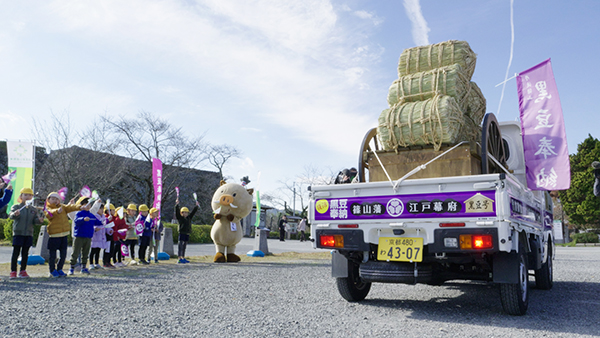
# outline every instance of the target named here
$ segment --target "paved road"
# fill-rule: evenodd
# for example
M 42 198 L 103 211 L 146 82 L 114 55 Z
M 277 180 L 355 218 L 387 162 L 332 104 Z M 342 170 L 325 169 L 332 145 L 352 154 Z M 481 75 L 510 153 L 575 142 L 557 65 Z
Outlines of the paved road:
M 268 244 L 269 252 L 273 253 L 294 252 L 301 253 L 323 251 L 312 249 L 312 242 L 301 242 L 297 240 L 287 240 L 284 242 L 274 239 L 269 239 Z M 189 256 L 198 256 L 215 255 L 215 246 L 212 244 L 188 244 L 186 255 Z M 249 251 L 254 250 L 255 238 L 243 238 L 241 242 L 237 246 L 236 253 L 240 255 L 245 254 Z M 10 262 L 12 251 L 12 246 L 0 246 L 0 263 L 5 263 Z M 174 252 L 177 253 L 177 244 L 174 247 Z M 71 246 L 68 250 L 68 256 L 71 252 Z
M 38 337 L 75 336 L 145 337 L 150 336 L 193 337 L 430 337 L 598 337 L 600 333 L 600 247 L 590 248 L 557 248 L 555 264 L 555 281 L 553 290 L 531 289 L 529 310 L 526 316 L 516 317 L 503 314 L 497 286 L 485 283 L 447 282 L 443 286 L 374 284 L 368 297 L 360 303 L 349 303 L 341 298 L 330 275 L 331 263 L 327 260 L 300 260 L 289 262 L 248 262 L 232 264 L 197 263 L 187 265 L 165 264 L 114 270 L 62 279 L 34 278 L 28 281 L 10 281 L 2 277 L 0 284 L 0 336 Z

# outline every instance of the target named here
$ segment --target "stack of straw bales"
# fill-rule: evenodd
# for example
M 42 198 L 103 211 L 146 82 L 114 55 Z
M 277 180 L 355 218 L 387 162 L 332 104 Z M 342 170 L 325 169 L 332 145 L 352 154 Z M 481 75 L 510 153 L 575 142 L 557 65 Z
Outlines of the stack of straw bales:
M 405 50 L 400 57 L 398 70 L 399 78 L 392 83 L 388 95 L 388 103 L 390 107 L 382 112 L 379 119 L 378 134 L 381 142 L 386 150 L 394 150 L 400 147 L 431 145 L 438 151 L 442 144 L 454 144 L 464 140 L 479 140 L 481 132 L 480 124 L 486 109 L 486 101 L 478 86 L 471 79 L 475 68 L 476 56 L 466 41 L 452 40 L 432 45 L 417 47 Z

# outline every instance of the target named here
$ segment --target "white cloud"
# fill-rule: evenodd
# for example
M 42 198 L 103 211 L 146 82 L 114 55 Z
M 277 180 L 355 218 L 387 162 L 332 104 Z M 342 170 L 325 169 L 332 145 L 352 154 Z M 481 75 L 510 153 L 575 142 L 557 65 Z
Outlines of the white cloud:
M 412 24 L 412 34 L 414 43 L 419 46 L 426 45 L 430 45 L 429 41 L 428 34 L 430 30 L 426 21 L 422 13 L 419 0 L 404 0 L 404 5 L 406 13 Z
M 247 157 L 245 157 L 242 161 L 240 167 L 245 170 L 250 170 L 255 168 L 254 164 L 251 158 Z
M 355 13 L 353 14 L 362 19 L 370 20 L 375 26 L 382 24 L 384 20 L 378 17 L 374 14 L 366 11 L 361 10 L 353 12 Z
M 246 131 L 258 133 L 263 132 L 263 130 L 258 128 L 248 127 L 241 127 L 240 130 L 242 131 Z
M 176 93 L 181 91 L 181 90 L 172 86 L 168 86 L 161 89 L 166 93 Z
M 22 122 L 26 122 L 26 120 L 22 117 L 13 113 L 10 111 L 6 112 L 8 113 L 0 113 L 0 120 L 2 120 L 4 125 L 8 123 L 14 124 Z
M 146 105 L 135 107 L 134 95 L 144 100 L 160 100 L 159 93 L 176 94 L 178 99 L 191 101 L 190 106 L 206 106 L 197 102 L 194 86 L 210 87 L 207 100 L 215 96 L 227 99 L 211 105 L 212 111 L 216 106 L 223 110 L 217 113 L 232 119 L 243 119 L 247 110 L 253 111 L 258 124 L 273 123 L 290 129 L 288 136 L 352 154 L 356 151 L 347 147 L 348 139 L 359 142 L 367 127 L 376 125 L 377 112 L 366 113 L 358 108 L 369 94 L 369 68 L 378 62 L 383 49 L 371 42 L 367 34 L 356 34 L 357 27 L 378 22 L 378 18 L 366 11 L 338 10 L 327 0 L 306 0 L 279 2 L 263 0 L 233 2 L 214 0 L 180 2 L 168 1 L 129 1 L 79 2 L 56 0 L 43 7 L 30 9 L 38 14 L 25 24 L 34 23 L 50 34 L 68 36 L 70 42 L 79 49 L 97 52 L 114 65 L 117 76 L 130 76 L 133 84 L 143 90 L 143 94 L 126 91 L 104 87 L 97 92 L 105 98 L 90 99 L 94 85 L 74 83 L 82 97 L 109 111 L 121 103 L 133 114 L 140 109 L 153 110 Z M 155 76 L 174 78 L 178 81 L 156 82 Z M 144 72 L 143 76 L 128 74 L 134 67 Z M 204 120 L 199 115 L 190 119 Z M 61 110 L 66 105 L 53 107 Z

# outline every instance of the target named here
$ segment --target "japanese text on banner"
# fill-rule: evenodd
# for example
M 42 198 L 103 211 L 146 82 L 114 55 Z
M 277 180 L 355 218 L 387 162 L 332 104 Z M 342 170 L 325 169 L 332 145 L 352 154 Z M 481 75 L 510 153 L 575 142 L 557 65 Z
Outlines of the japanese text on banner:
M 534 190 L 561 190 L 570 188 L 570 168 L 564 122 L 558 93 L 549 59 L 540 64 L 520 73 L 517 78 L 517 83 L 519 98 L 519 102 L 528 187 Z

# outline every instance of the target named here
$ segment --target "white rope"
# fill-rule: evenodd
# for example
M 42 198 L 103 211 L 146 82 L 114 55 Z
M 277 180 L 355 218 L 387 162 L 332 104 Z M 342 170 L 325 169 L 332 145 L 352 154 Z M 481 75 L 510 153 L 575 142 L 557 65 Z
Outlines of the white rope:
M 427 165 L 428 165 L 450 152 L 459 146 L 465 143 L 468 143 L 468 141 L 463 141 L 458 144 L 447 150 L 441 154 L 437 156 L 428 162 L 424 164 L 418 166 L 406 174 L 393 184 L 393 188 L 396 192 L 398 186 L 405 180 L 409 177 L 415 174 L 421 170 L 422 170 L 426 169 Z
M 510 13 L 511 35 L 511 42 L 510 55 L 508 65 L 506 70 L 505 79 L 503 83 L 500 100 L 497 112 L 496 111 L 496 116 L 499 116 L 504 95 L 505 87 L 508 80 L 508 76 L 513 57 L 514 43 L 514 25 L 513 10 L 514 0 L 510 0 Z
M 394 184 L 393 181 L 389 175 L 382 162 L 377 154 L 376 150 L 375 152 L 374 150 L 373 153 L 381 166 L 384 172 L 392 186 L 393 188 Z

